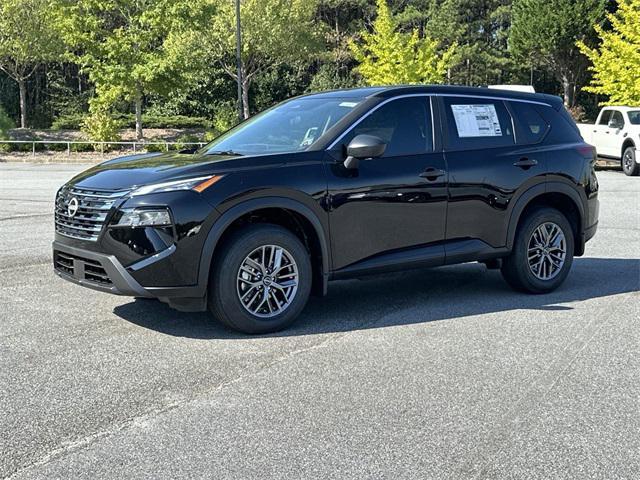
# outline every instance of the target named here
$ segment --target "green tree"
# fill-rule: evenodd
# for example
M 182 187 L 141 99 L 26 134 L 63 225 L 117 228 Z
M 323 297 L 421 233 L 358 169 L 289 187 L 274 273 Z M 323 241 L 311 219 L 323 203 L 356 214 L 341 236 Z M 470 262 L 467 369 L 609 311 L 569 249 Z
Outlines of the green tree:
M 59 36 L 56 23 L 51 21 L 52 2 L 48 0 L 1 0 L 0 5 L 0 69 L 16 82 L 19 88 L 20 126 L 24 129 L 27 125 L 27 82 L 30 78 L 42 64 L 59 58 L 63 51 L 63 46 Z
M 514 56 L 532 67 L 539 66 L 548 67 L 562 85 L 565 104 L 569 107 L 575 106 L 576 93 L 584 81 L 588 63 L 587 59 L 580 51 L 575 42 L 581 41 L 586 45 L 592 45 L 595 40 L 593 26 L 602 22 L 605 15 L 606 0 L 514 0 L 512 24 L 509 36 L 509 49 Z
M 590 48 L 583 42 L 579 42 L 578 46 L 593 64 L 590 70 L 594 73 L 591 83 L 585 90 L 598 94 L 604 94 L 610 99 L 604 104 L 620 104 L 636 106 L 640 105 L 640 0 L 621 0 L 617 14 L 609 14 L 608 18 L 612 27 L 612 31 L 606 31 L 600 26 L 596 24 L 596 31 L 601 40 L 600 48 Z
M 452 45 L 443 52 L 439 54 L 439 42 L 426 36 L 421 38 L 416 28 L 410 33 L 405 33 L 398 31 L 398 25 L 391 13 L 390 9 L 385 0 L 377 0 L 377 16 L 371 33 L 366 31 L 362 33 L 362 45 L 353 41 L 349 43 L 355 59 L 359 62 L 358 70 L 368 85 L 426 83 L 441 83 L 445 80 L 447 71 L 454 61 L 456 45 Z
M 4 139 L 8 138 L 8 130 L 15 126 L 11 118 L 7 115 L 1 104 L 0 107 L 0 139 Z
M 136 118 L 136 135 L 138 139 L 143 139 L 142 120 L 143 97 L 148 94 L 167 95 L 188 81 L 189 73 L 184 59 L 192 56 L 187 47 L 188 41 L 194 29 L 211 16 L 213 6 L 207 1 L 164 0 L 68 0 L 61 12 L 60 22 L 65 26 L 65 39 L 73 50 L 73 60 L 81 66 L 95 86 L 96 95 L 92 100 L 90 106 L 91 113 L 102 114 L 119 101 L 125 101 L 133 104 Z
M 241 81 L 244 119 L 250 115 L 249 91 L 254 79 L 261 73 L 285 63 L 295 64 L 302 61 L 308 62 L 310 58 L 319 48 L 318 28 L 314 20 L 314 14 L 316 10 L 316 0 L 242 0 L 241 6 L 242 43 L 241 58 Z M 236 22 L 234 2 L 227 0 L 217 0 L 218 12 L 202 32 L 203 37 L 195 37 L 200 46 L 211 60 L 219 64 L 230 77 L 237 81 L 237 73 L 235 55 L 236 42 L 235 38 Z

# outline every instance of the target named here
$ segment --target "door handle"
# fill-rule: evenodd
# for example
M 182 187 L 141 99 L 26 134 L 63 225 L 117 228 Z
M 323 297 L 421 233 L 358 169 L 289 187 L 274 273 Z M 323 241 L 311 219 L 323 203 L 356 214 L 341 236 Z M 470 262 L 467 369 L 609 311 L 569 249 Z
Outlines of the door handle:
M 526 157 L 524 157 L 514 163 L 513 165 L 520 168 L 525 169 L 525 170 L 538 164 L 538 161 L 534 159 L 530 159 Z
M 434 167 L 427 167 L 419 176 L 422 178 L 424 178 L 430 181 L 434 181 L 438 178 L 446 175 L 446 172 L 444 170 L 438 169 Z

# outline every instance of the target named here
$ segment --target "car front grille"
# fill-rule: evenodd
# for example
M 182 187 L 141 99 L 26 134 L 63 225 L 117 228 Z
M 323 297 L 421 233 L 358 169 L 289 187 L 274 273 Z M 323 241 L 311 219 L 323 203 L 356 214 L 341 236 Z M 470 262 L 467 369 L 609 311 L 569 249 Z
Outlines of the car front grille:
M 60 251 L 54 251 L 54 266 L 57 271 L 81 280 L 85 280 L 94 283 L 107 286 L 112 285 L 112 281 L 100 262 L 96 260 L 90 259 Z
M 55 205 L 55 228 L 58 233 L 65 236 L 85 240 L 94 241 L 98 239 L 110 210 L 116 201 L 128 193 L 128 191 L 122 191 L 114 192 L 73 188 L 68 189 L 64 188 L 57 194 Z

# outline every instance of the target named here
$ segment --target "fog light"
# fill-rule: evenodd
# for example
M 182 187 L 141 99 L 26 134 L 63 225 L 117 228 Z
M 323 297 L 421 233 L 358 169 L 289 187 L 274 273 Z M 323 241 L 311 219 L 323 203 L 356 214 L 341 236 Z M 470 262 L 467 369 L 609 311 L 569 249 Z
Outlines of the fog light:
M 114 225 L 120 227 L 136 227 L 159 226 L 167 226 L 171 225 L 171 219 L 168 210 L 151 210 L 131 209 L 122 210 L 122 214 Z

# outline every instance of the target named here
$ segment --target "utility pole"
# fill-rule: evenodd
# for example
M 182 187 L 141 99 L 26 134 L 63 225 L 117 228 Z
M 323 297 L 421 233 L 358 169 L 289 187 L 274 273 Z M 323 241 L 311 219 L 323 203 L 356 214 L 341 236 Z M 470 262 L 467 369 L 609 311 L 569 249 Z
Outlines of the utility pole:
M 242 95 L 242 71 L 241 48 L 241 30 L 240 7 L 240 0 L 235 0 L 236 16 L 236 53 L 237 75 L 237 96 L 238 114 L 239 122 L 243 122 L 244 118 Z

